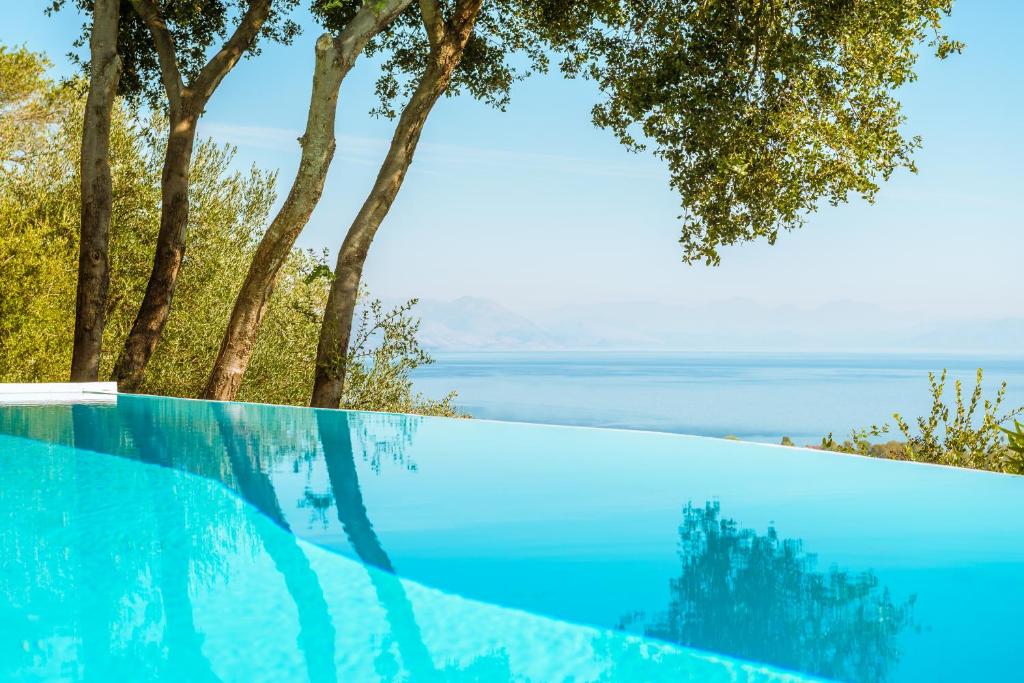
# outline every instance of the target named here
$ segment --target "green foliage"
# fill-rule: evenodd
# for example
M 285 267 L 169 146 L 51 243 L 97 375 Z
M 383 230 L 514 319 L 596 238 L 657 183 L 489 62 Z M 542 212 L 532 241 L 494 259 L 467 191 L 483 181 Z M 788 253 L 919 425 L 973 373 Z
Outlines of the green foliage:
M 836 442 L 830 433 L 821 443 L 821 449 L 969 468 L 1024 474 L 1024 459 L 1013 444 L 1022 445 L 1021 441 L 1005 442 L 1004 434 L 1015 434 L 999 426 L 1024 412 L 1024 406 L 1000 415 L 1005 396 L 1006 382 L 1001 384 L 994 398 L 982 400 L 983 390 L 982 386 L 983 370 L 977 369 L 976 384 L 966 401 L 960 380 L 954 382 L 954 402 L 948 406 L 944 400 L 947 373 L 944 369 L 939 377 L 929 372 L 929 380 L 932 406 L 928 415 L 915 418 L 916 430 L 899 412 L 893 415 L 896 427 L 903 437 L 903 441 L 893 441 L 883 444 L 873 443 L 872 439 L 891 432 L 889 424 L 873 425 L 867 429 L 852 431 L 849 439 L 841 443 Z
M 453 74 L 445 96 L 454 96 L 464 93 L 503 111 L 509 103 L 512 84 L 536 72 L 547 72 L 551 42 L 544 37 L 549 28 L 546 20 L 565 12 L 572 3 L 539 3 L 520 0 L 491 0 L 482 6 L 458 67 Z M 426 67 L 430 50 L 418 4 L 414 2 L 397 20 L 369 42 L 366 49 L 368 55 L 382 57 L 381 72 L 375 88 L 380 102 L 371 113 L 393 119 L 401 108 L 401 101 L 409 96 Z M 358 0 L 313 0 L 312 13 L 328 31 L 338 32 L 350 21 L 361 4 Z M 591 21 L 593 16 L 586 14 L 575 19 Z M 451 3 L 441 3 L 448 10 Z
M 78 149 L 73 145 L 52 145 L 51 138 L 71 139 L 81 125 L 81 105 L 70 89 L 59 87 L 44 77 L 48 63 L 43 56 L 23 50 L 1 49 L 0 54 L 0 147 L 4 156 L 0 166 L 0 381 L 37 381 L 48 378 L 63 379 L 70 364 L 71 334 L 77 265 L 78 189 L 73 165 L 77 163 Z M 58 374 L 51 372 L 53 362 L 62 368 Z M 19 370 L 14 374 L 9 369 L 15 362 Z
M 364 3 L 363 0 L 312 0 L 310 7 L 312 14 L 325 28 L 335 33 L 340 33 L 356 15 Z
M 5 81 L 0 91 L 0 110 L 21 125 L 0 127 L 0 146 L 8 160 L 0 165 L 0 381 L 62 381 L 67 377 L 72 343 L 78 247 L 79 203 L 78 171 L 82 101 L 76 88 L 61 86 L 45 79 L 45 59 L 22 51 L 0 50 L 0 74 L 21 71 L 22 81 Z M 190 245 L 177 289 L 175 305 L 141 389 L 144 393 L 196 397 L 204 386 L 232 306 L 275 198 L 275 175 L 254 168 L 246 173 L 231 171 L 234 150 L 206 140 L 198 144 L 191 172 Z M 116 107 L 111 136 L 112 173 L 114 188 L 111 246 L 111 277 L 101 373 L 107 376 L 132 322 L 148 280 L 159 222 L 163 119 L 158 116 L 143 117 L 124 105 Z M 272 403 L 305 404 L 308 400 L 319 328 L 332 276 L 323 255 L 295 250 L 290 254 L 273 297 L 239 399 Z M 413 302 L 386 312 L 378 302 L 368 302 L 363 318 L 365 331 L 353 346 L 353 374 L 346 386 L 346 407 L 394 411 L 454 414 L 450 395 L 436 402 L 412 393 L 409 371 L 431 360 L 416 343 L 417 324 L 410 313 Z
M 684 212 L 681 241 L 684 261 L 718 264 L 720 247 L 761 238 L 773 244 L 781 230 L 796 228 L 824 199 L 834 205 L 846 201 L 851 192 L 872 201 L 882 182 L 898 168 L 914 169 L 910 154 L 920 143 L 901 132 L 905 120 L 894 91 L 914 78 L 920 43 L 925 42 L 942 58 L 963 48 L 941 33 L 941 21 L 951 10 L 952 0 L 878 0 L 867 2 L 804 0 L 730 0 L 725 2 L 620 0 L 604 13 L 605 21 L 564 37 L 565 73 L 592 77 L 606 97 L 592 112 L 595 124 L 612 130 L 623 144 L 636 151 L 650 145 L 671 171 L 671 185 L 680 195 Z
M 45 148 L 45 137 L 42 133 L 42 124 L 51 118 L 50 112 L 56 109 L 67 109 L 68 101 L 58 89 L 41 87 L 50 64 L 43 55 L 34 53 L 23 47 L 12 49 L 0 44 L 0 162 L 3 166 L 3 171 L 10 171 L 12 167 L 29 162 Z
M 794 448 L 795 444 L 792 439 L 788 436 L 783 436 L 781 440 L 780 445 Z
M 431 363 L 432 359 L 419 345 L 417 339 L 419 320 L 411 317 L 410 313 L 418 300 L 412 299 L 387 311 L 379 300 L 371 300 L 361 311 L 350 341 L 347 361 L 346 390 L 342 398 L 342 406 L 393 412 L 418 412 L 454 416 L 458 414 L 451 404 L 455 397 L 454 391 L 436 402 L 413 393 L 409 373 L 417 367 Z
M 1024 472 L 1024 425 L 1014 418 L 1014 431 L 1001 427 L 1002 432 L 1006 434 L 1008 441 L 1007 447 L 1009 451 L 1008 457 L 1011 462 L 1012 471 L 1019 472 Z
M 594 124 L 609 129 L 631 150 L 650 147 L 667 165 L 683 206 L 681 239 L 684 261 L 717 265 L 721 247 L 762 238 L 773 244 L 781 231 L 797 228 L 825 201 L 836 206 L 856 194 L 871 202 L 884 182 L 899 168 L 915 170 L 911 156 L 921 140 L 903 135 L 905 119 L 894 91 L 913 80 L 922 42 L 943 59 L 964 47 L 942 33 L 942 21 L 952 10 L 952 0 L 882 0 L 866 2 L 803 0 L 730 0 L 722 3 L 693 0 L 588 0 L 584 2 L 496 0 L 485 4 L 447 95 L 464 92 L 501 109 L 508 104 L 511 84 L 535 71 L 546 71 L 554 55 L 566 75 L 593 78 L 605 97 L 593 110 Z M 382 72 L 376 87 L 381 102 L 374 114 L 395 117 L 396 101 L 407 97 L 425 68 L 429 47 L 416 2 L 391 26 L 367 45 L 367 53 L 382 55 Z M 314 0 L 313 13 L 329 30 L 339 31 L 359 7 L 355 0 Z
M 195 78 L 207 61 L 210 50 L 226 40 L 250 4 L 247 0 L 156 0 L 174 43 L 182 77 L 187 83 Z M 166 106 L 158 58 L 149 30 L 128 1 L 122 0 L 118 32 L 118 53 L 122 60 L 123 69 L 119 85 L 119 94 L 135 104 L 144 101 L 154 109 Z M 260 31 L 258 40 L 248 47 L 247 55 L 259 54 L 259 39 L 288 44 L 300 31 L 299 25 L 287 17 L 300 0 L 272 0 L 269 14 Z M 51 14 L 69 5 L 88 15 L 92 12 L 93 0 L 48 0 L 46 11 Z M 83 24 L 81 36 L 74 43 L 75 49 L 88 45 L 91 21 Z M 71 57 L 87 73 L 90 65 L 72 52 Z

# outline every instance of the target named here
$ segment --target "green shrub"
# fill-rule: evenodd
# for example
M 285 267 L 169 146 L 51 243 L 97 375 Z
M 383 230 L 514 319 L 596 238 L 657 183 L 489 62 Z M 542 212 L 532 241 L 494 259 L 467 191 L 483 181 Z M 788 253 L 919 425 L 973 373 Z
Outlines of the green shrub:
M 1018 472 L 1024 472 L 1024 425 L 1014 418 L 1014 431 L 1001 427 L 1001 429 L 1007 437 L 1008 441 L 1007 447 L 1010 452 L 1009 457 L 1012 461 L 1013 471 Z
M 80 82 L 59 84 L 46 78 L 47 60 L 40 54 L 0 47 L 0 270 L 0 382 L 66 381 L 70 366 L 77 268 L 79 216 L 79 154 L 83 100 Z M 189 241 L 169 320 L 147 371 L 142 392 L 193 398 L 203 390 L 234 301 L 275 200 L 275 174 L 253 168 L 244 173 L 233 170 L 234 149 L 206 139 L 197 145 L 191 170 Z M 111 135 L 113 194 L 110 255 L 111 275 L 100 377 L 108 375 L 132 323 L 147 284 L 159 222 L 160 189 L 165 121 L 157 116 L 143 116 L 122 103 L 116 108 Z M 269 306 L 239 398 L 248 402 L 306 404 L 309 397 L 320 324 L 332 275 L 323 254 L 293 250 Z M 411 314 L 414 301 L 388 311 L 364 294 L 364 330 L 351 346 L 352 365 L 343 403 L 345 407 L 451 415 L 453 394 L 433 402 L 413 393 L 409 371 L 432 360 L 417 344 L 418 324 Z
M 825 450 L 1012 473 L 1024 473 L 1024 459 L 1004 437 L 1010 433 L 1000 426 L 1023 412 L 1023 407 L 999 414 L 1005 399 L 1006 383 L 1002 382 L 993 399 L 982 399 L 983 370 L 979 368 L 976 374 L 976 386 L 965 401 L 961 381 L 954 381 L 954 402 L 950 406 L 944 401 L 947 373 L 945 368 L 937 379 L 935 373 L 928 373 L 932 405 L 929 415 L 916 418 L 913 426 L 899 413 L 892 414 L 897 428 L 904 440 L 881 443 L 871 441 L 892 431 L 888 423 L 852 431 L 849 439 L 839 443 L 830 434 L 822 440 L 821 448 Z

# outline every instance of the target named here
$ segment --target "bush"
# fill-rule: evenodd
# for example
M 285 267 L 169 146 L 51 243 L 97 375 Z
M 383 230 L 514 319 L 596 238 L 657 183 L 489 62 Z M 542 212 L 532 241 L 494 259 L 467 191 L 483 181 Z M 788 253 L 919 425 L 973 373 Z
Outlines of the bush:
M 1024 472 L 1024 424 L 1014 419 L 1014 431 L 1003 428 L 1000 429 L 1007 435 L 1008 443 L 1007 447 L 1010 452 L 1010 457 L 1015 472 Z
M 45 77 L 49 62 L 40 54 L 0 47 L 0 310 L 0 382 L 66 381 L 73 337 L 79 222 L 79 154 L 83 100 L 81 81 L 58 84 Z M 234 301 L 275 199 L 275 174 L 253 168 L 244 173 L 232 170 L 235 150 L 206 139 L 197 145 L 191 170 L 189 241 L 171 313 L 141 389 L 145 393 L 194 398 L 202 391 L 217 351 Z M 100 376 L 108 375 L 133 321 L 148 280 L 159 221 L 165 120 L 158 116 L 144 116 L 121 102 L 115 111 L 111 135 L 113 194 L 110 255 L 111 277 Z M 294 250 L 285 265 L 254 350 L 251 366 L 239 393 L 240 400 L 304 405 L 309 398 L 319 328 L 332 275 L 323 254 Z M 344 407 L 451 415 L 453 394 L 435 402 L 413 393 L 409 372 L 432 359 L 416 344 L 418 324 L 411 314 L 414 301 L 388 311 L 364 294 L 364 333 L 352 344 L 350 378 L 345 387 Z
M 915 419 L 916 430 L 899 412 L 893 414 L 896 427 L 904 438 L 900 441 L 877 443 L 871 440 L 891 432 L 891 427 L 887 424 L 852 431 L 849 439 L 841 443 L 835 441 L 830 433 L 821 443 L 821 449 L 865 455 L 1019 474 L 1024 473 L 1024 458 L 1005 437 L 1008 432 L 1000 426 L 1024 412 L 1024 407 L 1000 415 L 1000 410 L 1005 399 L 1006 383 L 1001 384 L 994 398 L 982 400 L 983 371 L 979 368 L 976 374 L 976 386 L 965 402 L 961 381 L 954 382 L 954 402 L 951 407 L 943 401 L 948 371 L 944 369 L 939 377 L 929 373 L 932 406 L 930 414 Z

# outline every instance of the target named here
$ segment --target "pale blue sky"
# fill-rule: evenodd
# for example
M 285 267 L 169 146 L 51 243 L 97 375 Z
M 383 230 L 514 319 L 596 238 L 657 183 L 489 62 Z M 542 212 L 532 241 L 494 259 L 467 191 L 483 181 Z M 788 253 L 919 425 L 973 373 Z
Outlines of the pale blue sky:
M 803 230 L 782 236 L 774 248 L 760 242 L 727 249 L 720 268 L 682 265 L 678 244 L 678 202 L 657 159 L 626 154 L 608 133 L 591 127 L 588 113 L 597 96 L 591 83 L 566 81 L 556 75 L 536 77 L 515 87 L 509 112 L 496 112 L 466 97 L 441 101 L 428 122 L 413 169 L 371 252 L 365 278 L 376 294 L 387 297 L 452 298 L 468 294 L 490 298 L 521 311 L 574 302 L 634 301 L 699 302 L 739 297 L 761 302 L 810 305 L 837 300 L 865 301 L 923 316 L 984 317 L 1024 315 L 1024 238 L 1022 234 L 1024 134 L 1024 60 L 1019 47 L 1019 27 L 1024 25 L 1024 4 L 1013 0 L 960 1 L 947 25 L 951 35 L 968 43 L 964 54 L 942 62 L 929 57 L 920 62 L 920 79 L 902 92 L 910 131 L 923 136 L 925 146 L 917 155 L 920 174 L 901 173 L 882 188 L 877 204 L 824 207 Z M 282 190 L 289 184 L 298 158 L 297 136 L 304 124 L 316 27 L 302 14 L 306 30 L 291 47 L 269 46 L 260 58 L 241 63 L 216 93 L 203 120 L 204 133 L 239 146 L 239 164 L 280 169 Z M 374 176 L 393 124 L 366 116 L 372 102 L 373 63 L 363 60 L 342 88 L 338 130 L 340 144 L 322 201 L 300 241 L 302 246 L 335 250 Z M 0 5 L 0 40 L 49 52 L 61 73 L 71 69 L 65 57 L 83 19 L 67 9 L 54 19 L 42 15 L 43 2 L 5 2 Z

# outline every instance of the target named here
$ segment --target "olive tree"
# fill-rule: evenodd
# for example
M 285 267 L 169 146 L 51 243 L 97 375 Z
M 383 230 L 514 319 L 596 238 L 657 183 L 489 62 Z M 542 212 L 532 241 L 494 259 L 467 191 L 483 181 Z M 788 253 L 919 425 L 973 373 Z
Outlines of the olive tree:
M 319 339 L 311 406 L 335 408 L 340 405 L 344 388 L 346 359 L 364 263 L 370 244 L 398 194 L 411 163 L 424 126 L 434 105 L 447 90 L 455 72 L 462 61 L 480 12 L 482 0 L 456 0 L 449 13 L 438 0 L 421 0 L 418 6 L 426 46 L 417 46 L 418 32 L 397 32 L 403 48 L 414 59 L 425 53 L 425 57 L 419 65 L 422 71 L 399 118 L 389 149 L 372 188 L 349 229 L 340 250 Z M 401 51 L 396 51 L 389 65 L 405 58 Z
M 305 132 L 300 139 L 301 155 L 297 172 L 284 203 L 262 237 L 236 300 L 203 396 L 210 399 L 231 400 L 236 397 L 253 354 L 258 330 L 266 313 L 278 279 L 298 236 L 307 223 L 322 194 L 325 180 L 336 148 L 334 131 L 340 86 L 371 38 L 391 24 L 410 4 L 412 0 L 386 0 L 382 3 L 345 0 L 315 0 L 314 7 L 331 31 L 318 38 L 310 101 Z
M 96 381 L 98 377 L 109 276 L 108 258 L 112 194 L 112 185 L 109 154 L 111 121 L 115 96 L 121 76 L 121 61 L 117 53 L 117 39 L 121 0 L 95 0 L 92 9 L 92 25 L 89 38 L 90 72 L 88 95 L 84 113 L 80 165 L 81 217 L 74 335 L 70 379 L 74 381 Z
M 195 147 L 197 122 L 223 79 L 244 55 L 258 53 L 260 39 L 289 43 L 299 28 L 286 15 L 300 0 L 199 0 L 191 3 L 172 0 L 128 0 L 117 17 L 116 48 L 123 68 L 117 91 L 131 101 L 144 100 L 169 115 L 162 179 L 160 226 L 147 289 L 112 374 L 124 390 L 137 390 L 167 321 L 186 248 L 189 217 L 189 172 Z M 70 0 L 80 10 L 90 12 L 109 0 Z M 93 340 L 83 364 L 98 365 L 99 345 Z M 92 73 L 98 73 L 96 58 L 93 54 L 84 66 Z M 79 44 L 94 40 L 94 31 L 87 26 Z M 69 0 L 53 0 L 51 11 L 59 9 Z M 85 330 L 90 322 L 83 319 L 79 324 Z
M 720 247 L 762 238 L 773 244 L 781 231 L 796 228 L 824 201 L 837 205 L 854 193 L 871 202 L 883 181 L 899 168 L 915 170 L 911 155 L 921 142 L 900 132 L 906 120 L 894 91 L 914 79 L 919 49 L 924 42 L 942 59 L 963 47 L 942 33 L 942 19 L 952 11 L 952 0 L 729 0 L 709 3 L 696 0 L 622 0 L 604 24 L 589 26 L 561 46 L 570 56 L 562 65 L 567 74 L 593 78 L 605 98 L 593 108 L 593 123 L 612 131 L 629 150 L 649 148 L 668 165 L 671 186 L 679 194 L 683 208 L 681 239 L 684 261 L 718 265 Z
M 355 0 L 314 0 L 312 9 L 322 24 L 335 36 L 334 52 L 341 55 L 334 61 L 318 59 L 300 167 L 286 203 L 264 236 L 235 306 L 204 394 L 208 398 L 227 400 L 235 396 L 247 370 L 263 314 L 274 290 L 281 259 L 297 238 L 321 194 L 333 150 L 333 120 L 338 85 L 359 50 L 388 56 L 377 88 L 383 104 L 375 113 L 396 117 L 391 101 L 400 92 L 410 97 L 379 177 L 351 232 L 362 240 L 370 239 L 393 202 L 412 159 L 422 126 L 439 96 L 465 89 L 478 98 L 502 108 L 507 101 L 509 84 L 534 69 L 547 67 L 544 43 L 529 32 L 527 17 L 544 14 L 543 8 L 529 9 L 508 2 L 474 3 L 408 2 L 366 3 Z M 351 351 L 347 336 L 344 344 L 324 342 L 325 349 L 337 349 L 341 358 L 332 355 L 332 368 L 344 368 L 350 362 Z M 333 296 L 335 316 L 347 316 L 346 333 L 350 337 L 354 308 L 347 309 L 347 294 Z M 506 54 L 524 53 L 531 68 L 518 71 L 507 64 Z M 359 273 L 347 272 L 347 282 L 358 289 Z M 331 45 L 325 35 L 318 44 L 318 51 L 327 52 Z M 343 392 L 343 375 L 330 386 Z M 566 3 L 555 3 L 549 11 L 560 12 Z
M 593 78 L 605 98 L 593 109 L 593 123 L 613 131 L 625 146 L 636 151 L 649 145 L 667 165 L 683 206 L 682 244 L 684 261 L 719 262 L 719 247 L 764 237 L 773 244 L 781 230 L 795 228 L 824 200 L 838 205 L 854 192 L 869 200 L 898 167 L 914 169 L 911 154 L 920 143 L 899 130 L 905 119 L 893 91 L 914 78 L 918 46 L 926 41 L 942 58 L 962 47 L 941 33 L 941 20 L 951 12 L 952 0 L 830 0 L 732 0 L 710 3 L 693 0 L 610 0 L 585 3 L 490 1 L 478 10 L 477 41 L 467 46 L 463 80 L 451 79 L 477 96 L 508 92 L 509 72 L 502 43 L 487 40 L 488 32 L 513 39 L 510 46 L 535 54 L 538 44 L 564 55 L 560 66 L 566 75 Z M 381 46 L 391 54 L 378 87 L 386 105 L 402 93 L 408 97 L 387 156 L 374 185 L 342 243 L 319 342 L 311 405 L 337 408 L 344 384 L 346 353 L 362 270 L 368 250 L 404 179 L 439 78 L 433 64 L 441 35 L 459 27 L 465 2 L 447 8 L 443 3 L 420 3 L 421 26 L 391 32 Z M 410 76 L 416 87 L 400 88 L 400 75 Z

